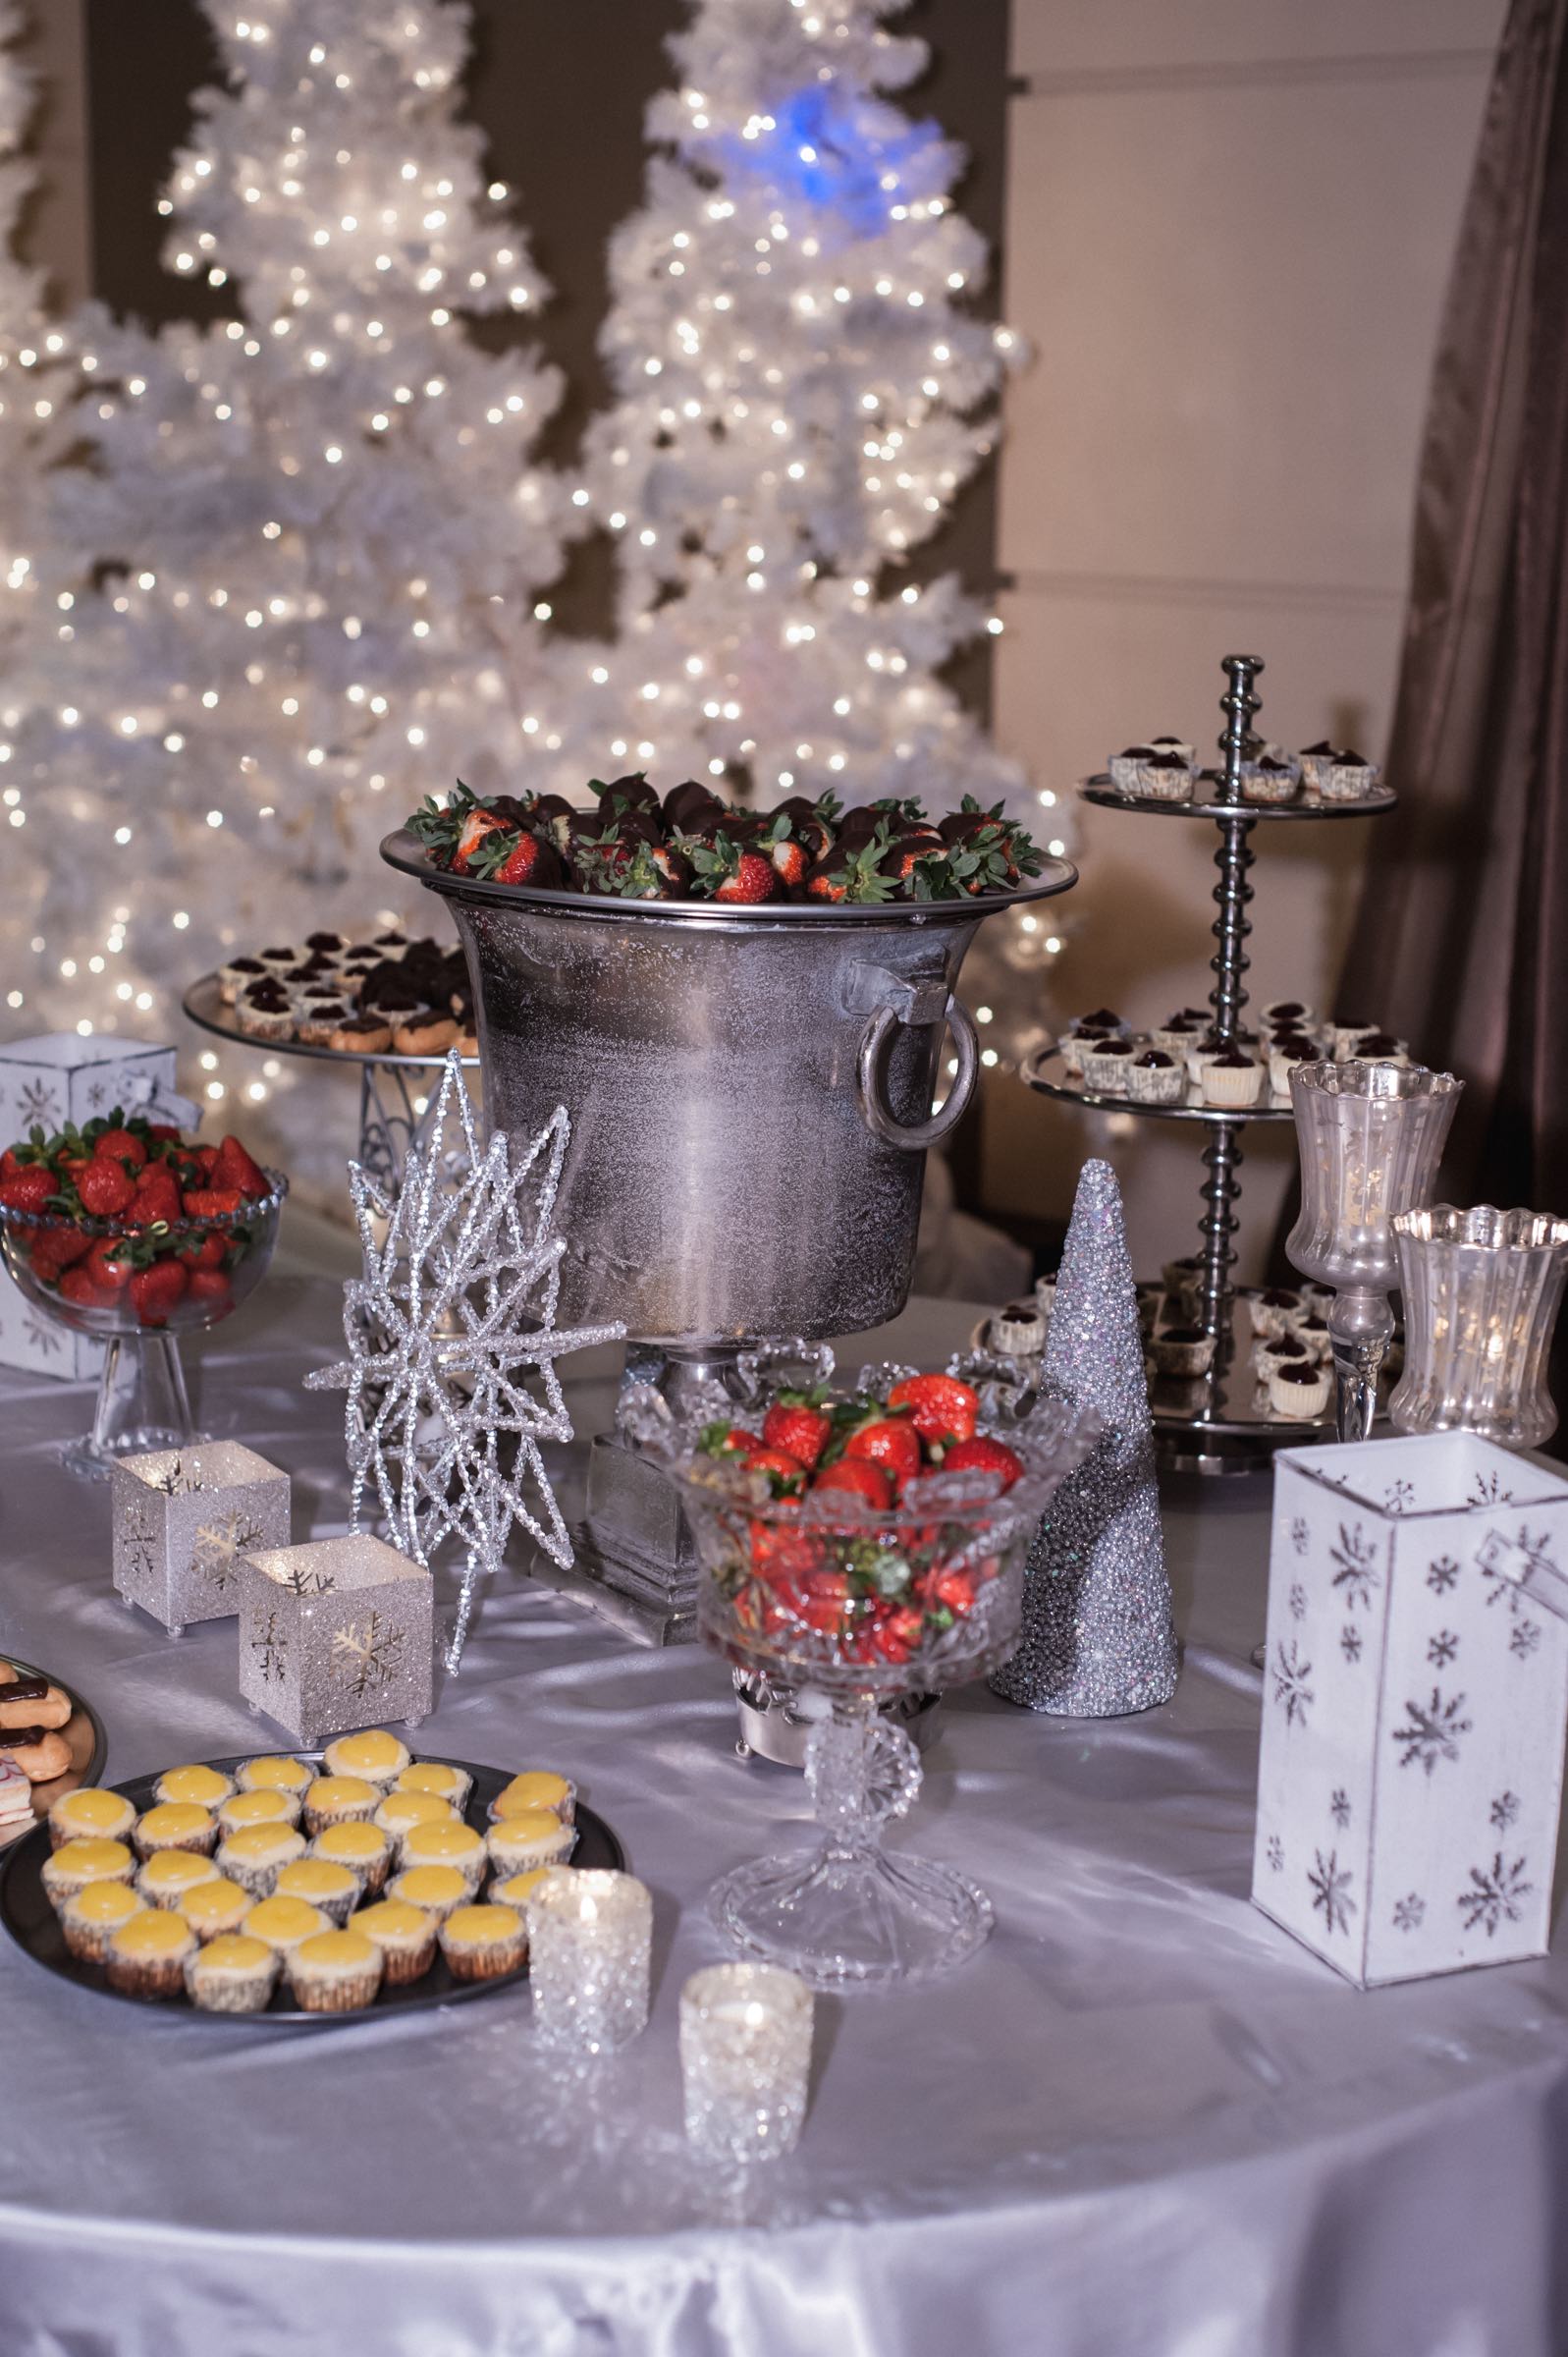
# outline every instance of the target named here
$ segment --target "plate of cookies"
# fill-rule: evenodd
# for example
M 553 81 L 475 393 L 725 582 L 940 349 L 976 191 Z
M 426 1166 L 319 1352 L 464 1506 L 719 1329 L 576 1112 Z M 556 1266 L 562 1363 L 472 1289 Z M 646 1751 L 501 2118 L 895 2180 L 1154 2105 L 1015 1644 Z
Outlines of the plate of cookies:
M 41 1966 L 108 1996 L 235 2018 L 316 2022 L 477 1997 L 516 1981 L 527 1967 L 526 1895 L 543 1874 L 570 1865 L 621 1868 L 624 1857 L 618 1837 L 554 1769 L 513 1771 L 412 1754 L 393 1733 L 375 1728 L 341 1737 L 318 1751 L 230 1757 L 181 1765 L 108 1788 L 84 1783 L 65 1792 L 0 1866 L 0 1923 Z
M 16 1658 L 0 1655 L 0 1852 L 34 1831 L 60 1798 L 100 1775 L 106 1750 L 103 1727 L 88 1703 L 45 1672 Z

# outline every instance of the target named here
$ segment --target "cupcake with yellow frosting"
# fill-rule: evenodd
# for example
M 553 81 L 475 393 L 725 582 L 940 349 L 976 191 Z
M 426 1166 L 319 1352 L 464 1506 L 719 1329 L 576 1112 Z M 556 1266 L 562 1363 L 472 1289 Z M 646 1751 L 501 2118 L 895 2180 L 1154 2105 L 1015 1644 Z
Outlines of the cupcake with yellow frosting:
M 338 1737 L 327 1746 L 323 1756 L 323 1765 L 328 1777 L 359 1779 L 385 1789 L 410 1765 L 410 1753 L 401 1741 L 384 1729 L 370 1729 Z
M 416 1980 L 429 1970 L 436 1952 L 438 1926 L 435 1917 L 425 1909 L 391 1897 L 358 1910 L 351 1927 L 373 1942 L 382 1954 L 384 1982 L 389 1986 L 404 1986 Z
M 180 1897 L 176 1906 L 202 1944 L 235 1933 L 240 1929 L 256 1902 L 242 1885 L 215 1874 L 210 1880 L 195 1885 Z
M 210 1856 L 217 1842 L 218 1831 L 215 1819 L 207 1809 L 194 1803 L 174 1802 L 155 1805 L 137 1819 L 131 1837 L 137 1854 L 144 1860 L 161 1850 L 180 1849 Z
M 576 1793 L 574 1783 L 556 1772 L 528 1771 L 515 1775 L 490 1804 L 488 1815 L 493 1821 L 534 1810 L 548 1810 L 568 1824 L 573 1820 Z
M 256 1899 L 266 1898 L 272 1891 L 282 1868 L 304 1854 L 307 1845 L 301 1834 L 284 1822 L 243 1826 L 225 1838 L 216 1855 L 219 1871 L 239 1884 Z
M 119 1839 L 80 1837 L 63 1844 L 43 1863 L 41 1877 L 46 1894 L 58 1913 L 68 1899 L 95 1881 L 112 1881 L 130 1885 L 135 1873 L 135 1862 L 128 1846 Z
M 252 1907 L 244 1922 L 244 1933 L 264 1942 L 273 1951 L 285 1959 L 303 1941 L 333 1930 L 329 1918 L 311 1902 L 292 1896 L 270 1896 Z
M 417 1906 L 440 1923 L 471 1897 L 471 1887 L 463 1875 L 451 1865 L 434 1864 L 411 1867 L 398 1874 L 390 1886 L 389 1896 L 398 1901 Z
M 359 1880 L 348 1867 L 308 1853 L 282 1868 L 275 1885 L 275 1895 L 299 1897 L 320 1908 L 335 1928 L 343 1928 L 362 1895 Z
M 314 1836 L 334 1824 L 371 1819 L 381 1799 L 380 1789 L 362 1778 L 327 1776 L 314 1779 L 303 1797 L 303 1821 L 307 1832 Z
M 59 1908 L 59 1921 L 68 1951 L 80 1961 L 102 1962 L 111 1937 L 126 1923 L 144 1908 L 144 1900 L 126 1882 L 117 1880 L 92 1882 L 71 1894 Z
M 476 1891 L 485 1873 L 487 1857 L 484 1839 L 478 1833 L 456 1818 L 447 1817 L 414 1824 L 399 1836 L 397 1855 L 404 1869 L 426 1865 L 452 1866 L 463 1877 L 469 1896 Z
M 188 1959 L 183 1970 L 186 1990 L 193 2004 L 204 2010 L 233 2013 L 252 2013 L 265 2009 L 280 1972 L 280 1959 L 265 1941 L 245 1933 L 227 1933 L 210 1941 Z
M 527 1942 L 523 1919 L 513 1907 L 495 1903 L 460 1906 L 439 1928 L 440 1948 L 455 1978 L 465 1981 L 492 1980 L 515 1970 L 526 1957 Z
M 244 1762 L 237 1772 L 237 1782 L 241 1790 L 277 1789 L 290 1793 L 302 1802 L 303 1795 L 313 1779 L 313 1770 L 292 1755 L 262 1755 Z
M 466 1771 L 445 1762 L 425 1761 L 414 1763 L 403 1770 L 395 1781 L 393 1790 L 427 1792 L 446 1801 L 454 1812 L 460 1815 L 466 1807 L 472 1789 L 473 1778 Z
M 494 1880 L 488 1893 L 489 1901 L 515 1909 L 522 1917 L 526 1934 L 526 1906 L 529 1895 L 553 1869 L 547 1865 Z
M 576 1840 L 575 1827 L 543 1809 L 523 1811 L 494 1821 L 485 1841 L 495 1873 L 506 1876 L 564 1862 L 568 1858 Z
M 206 1810 L 215 1810 L 235 1789 L 232 1780 L 226 1775 L 202 1763 L 178 1767 L 159 1776 L 154 1788 L 154 1798 L 159 1803 L 195 1805 Z
M 140 1910 L 113 1932 L 105 1946 L 104 1963 L 110 1985 L 126 1995 L 148 2000 L 177 1997 L 183 1992 L 185 1963 L 197 1952 L 196 1936 L 179 1913 L 147 1907 Z
M 100 1787 L 81 1786 L 57 1800 L 50 1809 L 48 1819 L 52 1846 L 56 1848 L 77 1837 L 128 1839 L 135 1822 L 136 1810 L 122 1794 Z
M 295 1828 L 298 1825 L 302 1804 L 300 1796 L 278 1787 L 259 1787 L 232 1795 L 218 1806 L 216 1814 L 221 1836 L 225 1836 L 246 1825 L 283 1823 Z
M 147 1904 L 154 1907 L 177 1908 L 189 1891 L 207 1881 L 219 1879 L 217 1867 L 211 1858 L 187 1850 L 166 1850 L 157 1853 L 146 1861 L 135 1878 L 135 1886 Z
M 311 1854 L 348 1868 L 358 1877 L 365 1895 L 375 1897 L 385 1887 L 391 1861 L 391 1842 L 388 1836 L 375 1824 L 354 1819 L 326 1829 L 311 1841 Z
M 445 1799 L 431 1792 L 412 1790 L 393 1790 L 377 1806 L 372 1822 L 386 1833 L 394 1843 L 413 1825 L 425 1822 L 458 1822 L 457 1813 Z
M 323 1932 L 306 1939 L 286 1955 L 286 1968 L 297 2002 L 306 2011 L 341 2014 L 370 2004 L 380 1985 L 383 1968 L 382 1950 L 374 1941 L 355 1929 Z

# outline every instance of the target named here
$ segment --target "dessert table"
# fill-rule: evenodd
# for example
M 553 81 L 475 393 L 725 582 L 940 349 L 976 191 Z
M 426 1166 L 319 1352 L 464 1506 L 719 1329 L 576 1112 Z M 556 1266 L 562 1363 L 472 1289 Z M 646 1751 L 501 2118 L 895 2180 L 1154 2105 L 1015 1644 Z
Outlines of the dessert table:
M 1568 2345 L 1568 1942 L 1545 1961 L 1358 1995 L 1247 1901 L 1268 1532 L 1268 1477 L 1169 1485 L 1165 1528 L 1186 1660 L 1175 1701 L 1140 1719 L 1095 1723 L 1035 1718 L 972 1688 L 949 1698 L 917 1811 L 919 1849 L 969 1868 L 995 1899 L 999 1928 L 975 1964 L 908 1993 L 820 2000 L 813 2107 L 796 2155 L 745 2175 L 698 2164 L 681 2139 L 675 2028 L 681 1980 L 722 1951 L 702 1908 L 707 1885 L 809 1813 L 799 1778 L 737 1758 L 728 1672 L 700 1649 L 639 1649 L 564 1588 L 511 1573 L 483 1602 L 463 1662 L 415 1743 L 475 1761 L 564 1768 L 617 1831 L 655 1899 L 655 2008 L 648 2034 L 603 2064 L 568 2066 L 534 2042 L 526 1985 L 472 2005 L 328 2027 L 230 2023 L 132 2007 L 52 1978 L 0 1940 L 0 2353 L 12 2357 L 111 2349 L 117 2357 L 292 2357 L 318 2349 L 389 2357 L 947 2357 L 956 2349 L 1062 2357 L 1546 2357 Z M 238 1700 L 235 1622 L 209 1621 L 174 1642 L 110 1590 L 107 1492 L 68 1481 L 56 1452 L 88 1413 L 87 1389 L 0 1374 L 0 1645 L 68 1676 L 103 1715 L 111 1779 L 279 1741 Z M 278 1275 L 193 1363 L 200 1416 L 293 1473 L 297 1540 L 343 1527 L 341 1402 L 298 1387 L 340 1344 L 336 1287 Z M 580 1443 L 556 1456 L 571 1507 L 586 1435 L 609 1422 L 616 1361 L 600 1352 L 568 1384 Z M 898 1357 L 933 1361 L 969 1334 L 973 1307 L 916 1301 L 892 1332 Z

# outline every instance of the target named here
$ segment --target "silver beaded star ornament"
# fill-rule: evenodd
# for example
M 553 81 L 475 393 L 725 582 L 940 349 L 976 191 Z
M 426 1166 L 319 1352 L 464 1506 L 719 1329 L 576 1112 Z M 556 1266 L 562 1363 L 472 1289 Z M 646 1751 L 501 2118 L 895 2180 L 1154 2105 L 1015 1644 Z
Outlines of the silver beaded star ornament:
M 346 1430 L 352 1532 L 358 1533 L 366 1487 L 373 1480 L 394 1544 L 424 1566 L 449 1538 L 462 1544 L 466 1558 L 448 1667 L 459 1667 L 479 1579 L 499 1569 L 514 1523 L 521 1523 L 558 1565 L 570 1566 L 573 1550 L 544 1467 L 539 1444 L 573 1437 L 555 1362 L 568 1353 L 623 1336 L 620 1323 L 562 1330 L 555 1325 L 564 1238 L 552 1229 L 557 1190 L 569 1140 L 569 1120 L 562 1107 L 516 1160 L 506 1132 L 479 1144 L 460 1060 L 449 1056 L 433 1111 L 406 1160 L 395 1199 L 357 1163 L 349 1164 L 350 1187 L 361 1242 L 363 1275 L 344 1286 L 348 1358 L 305 1377 L 307 1389 L 347 1389 Z M 515 1442 L 510 1466 L 502 1462 L 502 1444 Z M 455 1117 L 461 1142 L 447 1146 Z

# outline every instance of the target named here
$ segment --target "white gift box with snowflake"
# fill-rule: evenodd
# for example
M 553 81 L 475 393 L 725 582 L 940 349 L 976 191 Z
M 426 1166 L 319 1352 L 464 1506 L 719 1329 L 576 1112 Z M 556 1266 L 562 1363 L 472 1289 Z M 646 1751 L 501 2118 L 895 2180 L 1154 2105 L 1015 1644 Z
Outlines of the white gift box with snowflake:
M 81 1124 L 119 1106 L 129 1114 L 165 1099 L 176 1083 L 175 1049 L 73 1032 L 0 1044 L 0 1149 L 27 1137 L 34 1125 L 51 1134 L 68 1124 Z M 0 1363 L 74 1381 L 96 1379 L 101 1364 L 103 1344 L 40 1314 L 28 1303 L 6 1273 L 0 1269 Z
M 1547 1949 L 1568 1703 L 1568 1624 L 1538 1601 L 1568 1562 L 1568 1481 L 1470 1434 L 1458 1433 L 1287 1452 L 1276 1456 L 1253 1898 L 1263 1911 L 1360 1987 L 1541 1955 Z
M 240 1684 L 243 1698 L 306 1746 L 345 1730 L 389 1723 L 418 1724 L 432 1710 L 434 1618 L 431 1572 L 372 1535 L 354 1535 L 249 1553 L 241 1562 Z
M 216 1441 L 183 1452 L 156 1452 L 119 1459 L 111 1470 L 113 1583 L 126 1602 L 140 1607 L 177 1636 L 189 1623 L 237 1615 L 241 1605 L 241 1559 L 252 1549 L 286 1547 L 290 1536 L 291 1493 L 289 1476 L 243 1445 Z

